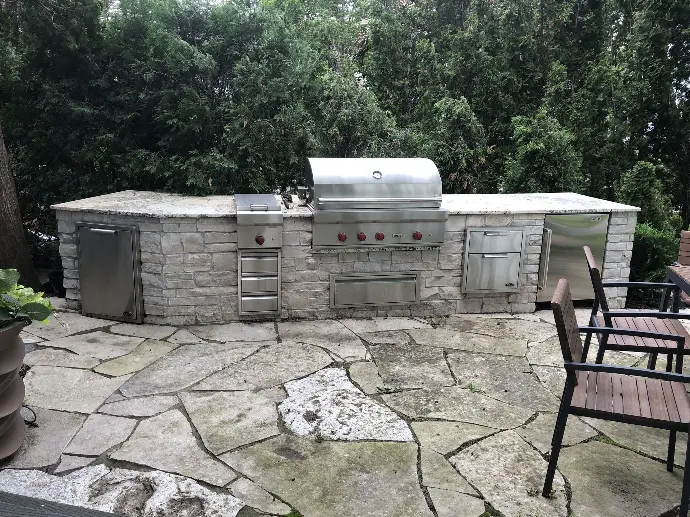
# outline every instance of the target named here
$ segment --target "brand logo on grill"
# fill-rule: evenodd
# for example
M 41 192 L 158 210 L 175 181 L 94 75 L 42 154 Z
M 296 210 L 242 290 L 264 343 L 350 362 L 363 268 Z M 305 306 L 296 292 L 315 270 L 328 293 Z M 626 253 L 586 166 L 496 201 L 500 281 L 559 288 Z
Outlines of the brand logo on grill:
M 393 237 L 398 237 L 396 238 L 403 237 L 404 234 L 400 233 L 395 233 L 394 232 Z
M 374 171 L 372 175 L 374 179 L 379 180 L 382 178 L 382 172 L 380 171 Z

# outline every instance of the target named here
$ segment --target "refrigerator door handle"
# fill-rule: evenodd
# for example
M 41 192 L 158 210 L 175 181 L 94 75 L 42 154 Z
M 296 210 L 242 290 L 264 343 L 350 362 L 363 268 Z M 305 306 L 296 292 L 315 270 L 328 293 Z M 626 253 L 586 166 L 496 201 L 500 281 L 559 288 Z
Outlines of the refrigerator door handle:
M 543 290 L 546 288 L 548 276 L 548 272 L 550 257 L 552 237 L 553 231 L 548 228 L 544 228 L 543 233 L 541 254 L 538 281 L 538 289 Z

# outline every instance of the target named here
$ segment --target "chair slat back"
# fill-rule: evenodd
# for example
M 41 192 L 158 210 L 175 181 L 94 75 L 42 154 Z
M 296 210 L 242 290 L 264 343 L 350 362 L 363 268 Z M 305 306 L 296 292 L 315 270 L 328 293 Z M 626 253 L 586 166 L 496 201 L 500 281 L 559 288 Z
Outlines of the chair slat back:
M 585 254 L 595 297 L 595 303 L 599 305 L 603 311 L 609 311 L 609 307 L 603 285 L 600 271 L 597 266 L 591 250 L 587 245 L 583 247 Z M 610 326 L 610 322 L 607 321 L 607 326 Z
M 690 266 L 690 231 L 682 231 L 681 234 L 679 255 L 678 259 L 678 263 L 685 266 Z
M 567 279 L 560 279 L 552 299 L 552 307 L 563 356 L 565 362 L 582 362 L 583 358 L 583 344 L 580 335 L 574 307 Z

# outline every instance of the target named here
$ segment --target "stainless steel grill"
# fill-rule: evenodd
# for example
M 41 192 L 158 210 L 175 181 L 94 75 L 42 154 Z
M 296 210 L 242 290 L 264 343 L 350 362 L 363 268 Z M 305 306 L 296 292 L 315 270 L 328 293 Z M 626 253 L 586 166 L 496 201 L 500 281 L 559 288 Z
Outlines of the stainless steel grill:
M 283 216 L 280 205 L 275 196 L 268 194 L 239 194 L 235 196 L 237 208 L 239 313 L 242 315 L 279 314 L 281 307 L 281 255 Z
M 439 246 L 443 243 L 445 223 L 448 217 L 447 211 L 441 208 L 442 185 L 438 170 L 431 160 L 418 158 L 408 159 L 392 158 L 310 158 L 307 173 L 310 207 L 314 216 L 313 239 L 313 248 L 382 248 Z

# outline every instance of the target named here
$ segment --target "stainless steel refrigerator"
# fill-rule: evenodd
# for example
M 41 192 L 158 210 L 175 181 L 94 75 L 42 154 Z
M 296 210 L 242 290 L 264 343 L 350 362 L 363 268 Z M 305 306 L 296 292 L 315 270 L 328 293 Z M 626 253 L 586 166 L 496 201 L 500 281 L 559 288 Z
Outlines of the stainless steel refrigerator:
M 537 302 L 550 301 L 560 278 L 568 278 L 573 300 L 589 300 L 594 298 L 593 290 L 583 249 L 585 245 L 590 247 L 600 269 L 603 262 L 607 237 L 609 214 L 591 214 L 582 214 L 547 215 L 545 221 L 539 277 L 539 289 L 537 295 Z

